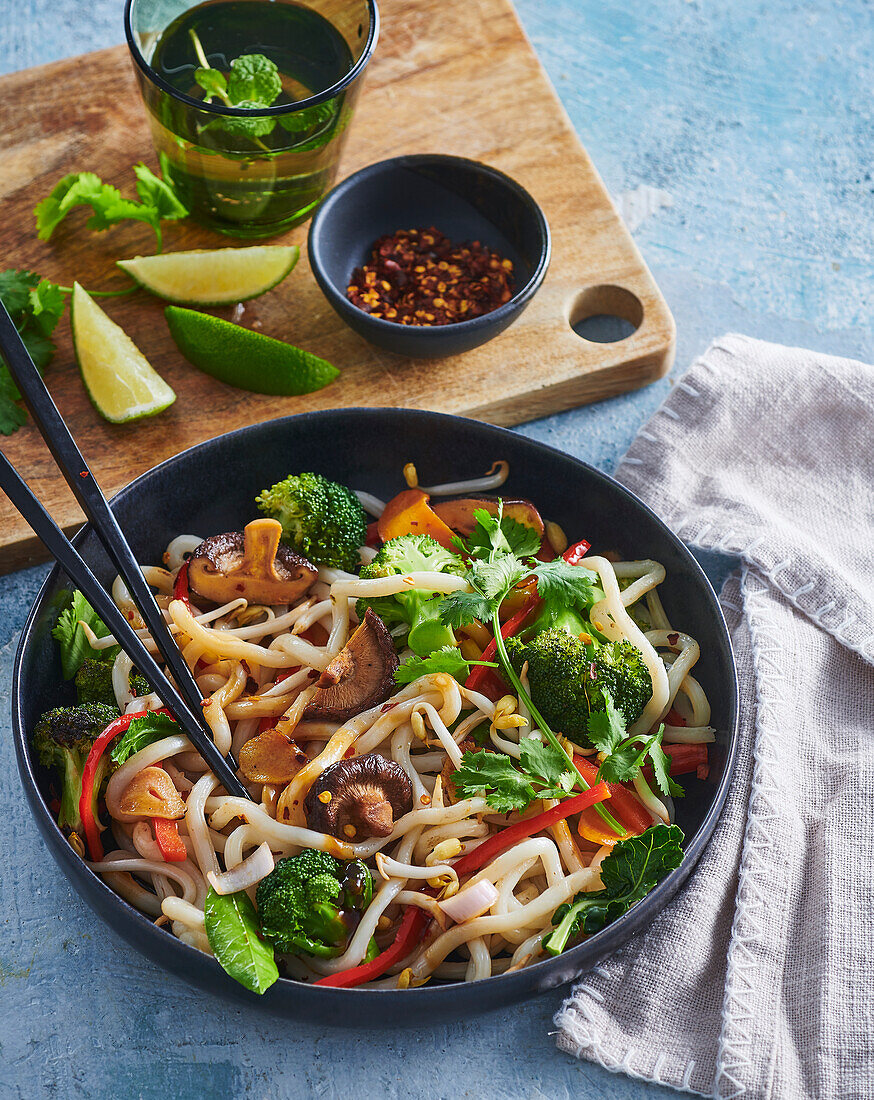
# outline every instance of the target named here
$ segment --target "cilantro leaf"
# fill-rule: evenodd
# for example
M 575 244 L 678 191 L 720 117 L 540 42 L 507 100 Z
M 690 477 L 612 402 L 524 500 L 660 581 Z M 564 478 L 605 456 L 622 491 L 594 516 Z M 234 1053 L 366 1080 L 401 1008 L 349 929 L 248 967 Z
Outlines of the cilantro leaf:
M 65 296 L 58 285 L 46 279 L 41 279 L 36 286 L 30 291 L 29 302 L 34 323 L 43 337 L 47 338 L 51 335 L 64 312 L 65 304 Z
M 426 657 L 413 656 L 402 662 L 395 674 L 395 681 L 399 684 L 411 683 L 422 676 L 429 674 L 445 672 L 458 679 L 466 676 L 469 669 L 469 663 L 462 655 L 459 649 L 451 646 L 446 646 Z
M 229 96 L 235 106 L 269 107 L 283 90 L 277 67 L 273 61 L 261 54 L 244 54 L 231 61 L 231 70 L 227 88 Z
M 540 546 L 540 537 L 534 529 L 503 515 L 503 502 L 499 501 L 498 515 L 493 515 L 485 509 L 476 509 L 473 514 L 476 524 L 474 529 L 465 541 L 464 548 L 469 555 L 475 558 L 492 558 L 496 552 L 502 555 L 510 555 L 520 558 L 536 553 Z
M 20 333 L 24 345 L 38 370 L 42 372 L 50 362 L 56 349 L 54 342 L 47 337 L 38 332 L 26 329 Z M 12 382 L 13 393 L 16 400 L 21 398 L 17 389 Z
M 477 620 L 483 621 L 489 619 L 492 613 L 493 605 L 481 592 L 454 592 L 441 601 L 440 610 L 440 617 L 442 622 L 450 627 L 457 628 L 471 623 Z
M 661 743 L 664 730 L 663 724 L 648 744 L 647 753 L 652 765 L 654 778 L 658 787 L 662 794 L 681 798 L 685 793 L 681 785 L 671 778 L 669 772 L 671 761 L 669 756 L 665 753 Z
M 538 594 L 545 602 L 557 604 L 563 607 L 585 609 L 602 596 L 601 590 L 596 587 L 598 577 L 595 573 L 579 565 L 570 565 L 560 557 L 551 562 L 541 562 L 534 565 L 531 571 L 537 579 Z
M 110 757 L 118 765 L 123 764 L 128 758 L 154 742 L 179 732 L 179 728 L 175 720 L 167 714 L 150 713 L 132 721 L 127 729 L 111 750 Z
M 524 808 L 537 796 L 528 778 L 517 769 L 509 757 L 501 753 L 482 751 L 466 752 L 463 757 L 461 767 L 451 776 L 458 795 L 461 799 L 483 794 L 491 807 L 502 813 Z
M 107 661 L 114 660 L 121 647 L 115 646 L 105 650 L 93 650 L 81 624 L 86 623 L 98 638 L 106 637 L 110 632 L 82 593 L 77 589 L 72 592 L 68 606 L 62 611 L 52 632 L 52 636 L 59 642 L 61 657 L 62 671 L 65 679 L 73 679 L 86 657 Z
M 29 308 L 30 300 L 30 291 L 38 285 L 40 277 L 26 270 L 8 269 L 0 272 L 0 298 L 15 323 L 19 323 L 21 315 Z
M 54 354 L 55 346 L 50 337 L 63 312 L 65 301 L 63 293 L 57 285 L 29 271 L 10 269 L 0 272 L 0 297 L 18 331 L 27 350 L 40 373 L 44 370 Z M 26 412 L 15 403 L 22 397 L 0 355 L 0 434 L 11 435 L 27 421 Z
M 15 399 L 8 389 L 12 384 L 4 365 L 2 372 L 5 376 L 0 383 L 0 434 L 7 436 L 12 434 L 27 422 L 27 416 L 23 409 L 15 403 Z
M 209 103 L 214 95 L 224 98 L 227 95 L 228 89 L 227 81 L 222 73 L 217 69 L 200 67 L 195 70 L 194 75 L 196 83 L 208 93 L 204 101 Z
M 523 770 L 536 780 L 548 787 L 558 789 L 561 793 L 552 797 L 562 797 L 570 791 L 576 778 L 570 769 L 566 756 L 553 746 L 532 737 L 525 737 L 520 742 L 520 764 Z
M 602 693 L 606 707 L 605 711 L 595 711 L 589 714 L 588 721 L 588 731 L 591 742 L 598 751 L 610 755 L 616 750 L 626 733 L 626 722 L 623 714 L 614 705 L 609 690 L 604 689 Z
M 492 561 L 477 560 L 473 563 L 471 581 L 490 601 L 500 600 L 514 586 L 528 575 L 529 571 L 525 565 L 512 554 L 507 554 Z
M 671 871 L 681 864 L 683 857 L 682 847 L 683 833 L 678 826 L 659 824 L 649 828 L 639 835 L 617 842 L 601 864 L 600 873 L 603 890 L 577 894 L 570 902 L 558 908 L 552 918 L 554 929 L 543 941 L 543 950 L 552 955 L 560 955 L 571 938 L 581 933 L 592 934 L 619 918 L 648 893 Z
M 36 206 L 35 213 L 39 239 L 48 240 L 56 228 L 76 206 L 86 205 L 92 209 L 92 215 L 86 224 L 88 228 L 103 231 L 124 220 L 142 221 L 152 226 L 161 245 L 160 222 L 164 219 L 174 219 L 186 216 L 187 212 L 165 181 L 160 180 L 142 164 L 134 168 L 138 178 L 138 189 L 142 202 L 125 199 L 115 186 L 104 183 L 95 173 L 87 172 L 69 174 L 60 180 L 49 195 Z

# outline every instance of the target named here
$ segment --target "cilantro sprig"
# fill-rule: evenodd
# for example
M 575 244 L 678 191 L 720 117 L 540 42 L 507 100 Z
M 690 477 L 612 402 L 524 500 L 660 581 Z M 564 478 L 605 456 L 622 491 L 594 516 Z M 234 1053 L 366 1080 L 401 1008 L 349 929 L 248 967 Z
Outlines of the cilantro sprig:
M 532 700 L 510 662 L 502 634 L 499 613 L 500 605 L 513 587 L 532 576 L 537 578 L 538 589 L 543 582 L 546 592 L 560 585 L 569 599 L 583 601 L 589 598 L 592 581 L 592 573 L 561 561 L 543 562 L 526 561 L 539 549 L 540 539 L 536 531 L 503 515 L 503 503 L 499 501 L 496 516 L 481 508 L 474 512 L 475 528 L 466 541 L 456 540 L 457 546 L 472 560 L 468 577 L 471 591 L 451 594 L 442 602 L 441 619 L 454 628 L 479 620 L 491 623 L 495 638 L 496 652 L 502 672 L 528 710 L 546 740 L 566 761 L 576 786 L 584 791 L 590 788 L 576 768 L 573 761 Z M 618 836 L 625 836 L 625 830 L 600 802 L 595 810 Z
M 440 673 L 447 673 L 457 679 L 466 678 L 472 665 L 485 665 L 491 667 L 499 667 L 495 662 L 483 661 L 473 661 L 466 659 L 458 648 L 445 646 L 426 657 L 413 656 L 402 662 L 395 674 L 395 681 L 400 685 L 411 683 L 425 675 Z
M 56 350 L 51 336 L 63 312 L 65 299 L 60 287 L 32 272 L 25 270 L 8 269 L 0 273 L 0 299 L 7 310 L 39 372 L 46 368 Z M 5 364 L 0 356 L 0 434 L 11 435 L 26 422 L 26 413 L 17 403 L 21 396 Z
M 130 220 L 143 222 L 151 226 L 156 235 L 157 251 L 161 251 L 163 243 L 161 221 L 178 220 L 187 216 L 189 212 L 176 195 L 169 183 L 157 176 L 145 164 L 136 164 L 133 169 L 137 179 L 136 187 L 140 202 L 124 198 L 116 187 L 105 183 L 93 172 L 70 173 L 56 184 L 51 193 L 36 206 L 35 213 L 38 235 L 41 240 L 49 240 L 57 226 L 78 206 L 88 206 L 93 210 L 86 227 L 98 231 L 103 231 L 123 221 Z
M 551 745 L 532 738 L 525 738 L 520 743 L 520 759 L 518 765 L 502 753 L 483 751 L 465 752 L 461 765 L 452 776 L 458 797 L 463 798 L 483 795 L 491 807 L 502 813 L 525 809 L 534 799 L 564 799 L 572 793 L 579 772 L 569 765 L 565 753 Z
M 670 759 L 662 748 L 663 724 L 653 733 L 627 736 L 626 722 L 621 712 L 615 707 L 609 689 L 601 688 L 606 710 L 593 712 L 589 715 L 588 724 L 589 738 L 597 750 L 605 756 L 599 768 L 598 777 L 609 783 L 617 783 L 635 780 L 647 759 L 651 763 L 656 783 L 662 794 L 682 797 L 685 793 L 682 787 L 672 779 L 669 773 Z

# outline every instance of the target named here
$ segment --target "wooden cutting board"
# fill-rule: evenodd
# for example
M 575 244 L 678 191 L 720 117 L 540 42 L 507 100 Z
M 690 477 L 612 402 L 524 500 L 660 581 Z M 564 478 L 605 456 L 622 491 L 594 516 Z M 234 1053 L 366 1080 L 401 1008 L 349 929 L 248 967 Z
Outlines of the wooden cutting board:
M 344 153 L 341 176 L 372 162 L 404 153 L 437 152 L 466 156 L 494 165 L 519 180 L 541 204 L 552 230 L 553 258 L 544 284 L 521 318 L 498 338 L 461 356 L 440 360 L 406 360 L 375 349 L 345 327 L 328 305 L 311 276 L 305 256 L 283 286 L 243 307 L 240 322 L 303 346 L 343 369 L 336 383 L 310 396 L 285 398 L 254 395 L 222 385 L 186 364 L 171 341 L 158 300 L 143 292 L 104 305 L 177 392 L 177 403 L 157 418 L 129 426 L 107 425 L 92 409 L 78 377 L 66 318 L 57 328 L 58 351 L 47 373 L 48 386 L 105 491 L 111 495 L 148 468 L 192 445 L 232 429 L 292 413 L 327 407 L 397 405 L 463 414 L 508 426 L 644 385 L 667 372 L 673 360 L 674 326 L 669 310 L 547 80 L 508 0 L 380 0 L 382 31 Z M 75 278 L 91 290 L 124 286 L 114 260 L 155 250 L 151 230 L 130 223 L 99 234 L 84 230 L 85 211 L 74 214 L 45 245 L 36 238 L 32 208 L 69 171 L 91 170 L 132 195 L 132 165 L 141 159 L 155 166 L 146 120 L 125 47 L 117 47 L 0 78 L 0 267 L 28 268 L 68 286 Z M 31 424 L 3 442 L 3 448 L 59 522 L 69 530 L 84 518 Z M 4 497 L 0 502 L 0 573 L 45 557 L 25 524 Z M 570 324 L 600 312 L 617 314 L 639 325 L 632 336 L 613 344 L 590 343 L 576 335 Z M 231 242 L 191 223 L 165 228 L 165 249 L 226 246 Z M 305 225 L 288 233 L 285 240 L 305 246 Z

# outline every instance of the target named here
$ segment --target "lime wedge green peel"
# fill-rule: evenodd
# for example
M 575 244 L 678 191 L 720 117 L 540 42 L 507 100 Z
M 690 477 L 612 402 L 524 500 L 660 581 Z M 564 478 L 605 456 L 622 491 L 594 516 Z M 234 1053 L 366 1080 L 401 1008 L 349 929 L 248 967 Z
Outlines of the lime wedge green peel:
M 127 334 L 109 318 L 78 283 L 74 283 L 71 304 L 71 322 L 75 353 L 84 384 L 92 402 L 101 416 L 113 423 L 124 423 L 155 415 L 170 406 L 176 399 L 176 393 L 155 371 Z
M 224 383 L 253 392 L 274 395 L 302 395 L 322 388 L 334 380 L 340 372 L 330 363 L 295 346 L 205 313 L 168 305 L 165 312 L 171 334 L 183 356 L 196 367 Z
M 279 284 L 294 268 L 301 252 L 297 246 L 266 245 L 246 247 L 172 252 L 118 261 L 118 265 L 148 291 L 168 301 L 185 305 L 215 306 L 231 304 L 259 296 Z

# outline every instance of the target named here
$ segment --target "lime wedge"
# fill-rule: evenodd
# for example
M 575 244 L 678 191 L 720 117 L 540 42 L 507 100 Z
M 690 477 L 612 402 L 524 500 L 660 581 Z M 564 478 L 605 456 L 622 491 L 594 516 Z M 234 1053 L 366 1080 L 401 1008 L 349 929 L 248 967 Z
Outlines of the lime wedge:
M 309 393 L 328 385 L 340 372 L 330 363 L 295 346 L 202 312 L 171 306 L 164 309 L 171 334 L 183 356 L 196 367 L 224 383 L 257 393 L 276 395 L 299 395 Z
M 118 261 L 118 265 L 150 292 L 166 300 L 182 304 L 214 306 L 229 304 L 259 296 L 279 284 L 295 268 L 301 250 L 296 246 L 267 246 L 183 251 L 147 256 Z
M 125 423 L 160 413 L 175 401 L 176 393 L 156 372 L 125 332 L 107 316 L 78 283 L 74 283 L 71 305 L 71 323 L 75 353 L 85 387 L 97 411 L 111 423 Z

